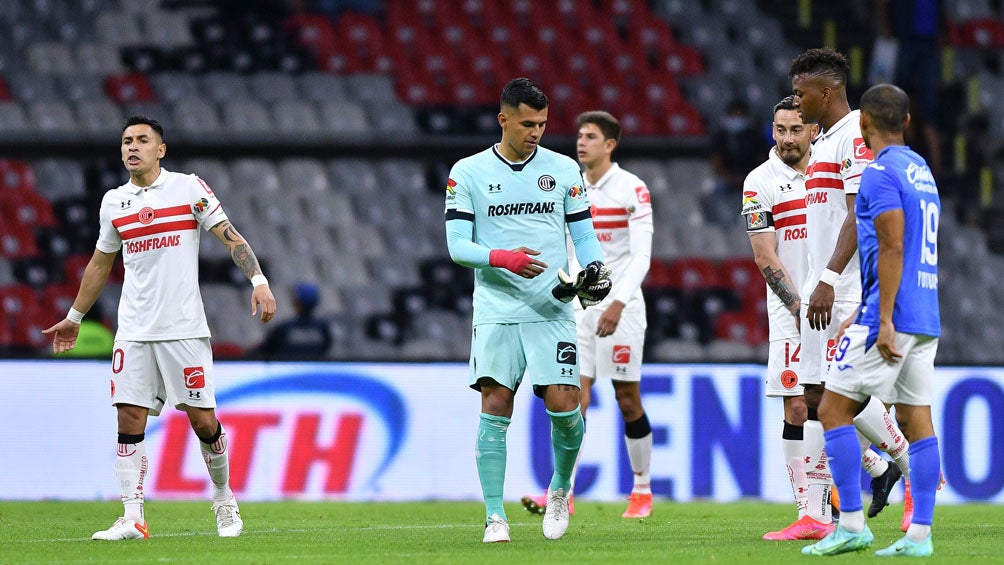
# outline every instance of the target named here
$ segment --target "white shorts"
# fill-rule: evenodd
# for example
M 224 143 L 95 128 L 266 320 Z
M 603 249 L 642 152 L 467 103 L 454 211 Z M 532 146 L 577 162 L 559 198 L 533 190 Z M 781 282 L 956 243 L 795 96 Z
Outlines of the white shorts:
M 896 332 L 894 346 L 903 356 L 899 362 L 889 363 L 883 359 L 874 344 L 866 350 L 865 347 L 869 332 L 868 326 L 854 324 L 847 329 L 838 346 L 835 359 L 825 383 L 826 389 L 860 402 L 873 395 L 886 404 L 902 404 L 914 406 L 930 406 L 932 401 L 934 362 L 939 338 Z
M 834 338 L 841 324 L 854 313 L 860 302 L 852 301 L 838 301 L 833 303 L 831 322 L 824 330 L 814 330 L 810 328 L 806 317 L 808 305 L 803 303 L 800 315 L 801 341 L 802 345 L 801 352 L 802 362 L 800 380 L 802 384 L 821 384 L 824 380 L 834 356 L 836 345 Z
M 800 381 L 801 365 L 801 351 L 800 340 L 797 336 L 789 338 L 769 342 L 769 348 L 767 370 L 765 381 L 765 396 L 770 397 L 782 397 L 802 395 L 804 391 Z
M 622 315 L 615 332 L 611 336 L 601 337 L 596 336 L 597 323 L 604 310 L 596 307 L 588 309 L 576 311 L 576 327 L 579 352 L 580 375 L 591 378 L 602 377 L 619 381 L 640 382 L 642 358 L 647 321 L 644 308 L 627 307 L 622 311 Z
M 158 416 L 166 403 L 178 407 L 185 405 L 201 408 L 216 408 L 212 353 L 209 338 L 188 339 L 151 342 L 115 341 L 112 359 L 111 397 L 113 405 L 128 404 L 149 408 L 151 416 Z

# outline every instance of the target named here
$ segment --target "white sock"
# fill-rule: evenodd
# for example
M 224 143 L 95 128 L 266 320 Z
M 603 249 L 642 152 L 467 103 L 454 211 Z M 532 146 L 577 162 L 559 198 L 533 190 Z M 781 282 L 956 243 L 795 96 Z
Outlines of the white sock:
M 862 466 L 867 473 L 873 478 L 881 476 L 889 467 L 888 462 L 880 456 L 880 455 L 869 448 L 863 450 L 862 459 Z
M 144 441 L 134 444 L 118 444 L 115 468 L 116 476 L 119 482 L 121 497 L 124 507 L 124 517 L 140 524 L 145 523 L 144 504 L 144 490 L 143 486 L 148 470 L 149 464 Z
M 207 467 L 213 486 L 213 500 L 217 502 L 226 502 L 233 498 L 233 493 L 229 484 L 229 460 L 227 450 L 227 435 L 221 428 L 221 434 L 218 440 L 211 444 L 199 442 L 202 455 Z
M 911 523 L 906 533 L 907 537 L 916 542 L 922 542 L 931 534 L 931 526 Z
M 631 438 L 625 437 L 626 444 L 630 462 L 634 478 L 634 483 L 632 492 L 643 494 L 651 494 L 650 475 L 650 466 L 653 443 L 653 435 L 650 433 L 641 438 Z
M 856 510 L 858 511 L 841 512 L 840 517 L 840 523 L 843 528 L 851 532 L 858 533 L 862 532 L 865 526 L 865 519 L 863 510 Z
M 822 424 L 817 420 L 807 420 L 803 427 L 803 446 L 808 461 L 806 468 L 808 491 L 808 500 L 807 515 L 823 523 L 832 523 L 829 492 L 833 483 L 825 452 L 825 443 Z
M 873 444 L 883 451 L 887 453 L 898 462 L 908 451 L 909 444 L 902 432 L 897 427 L 882 403 L 878 399 L 873 397 L 864 408 L 861 413 L 854 417 L 854 424 L 858 431 Z
M 803 441 L 786 439 L 781 438 L 782 449 L 793 494 L 798 510 L 798 518 L 802 518 L 807 513 L 808 505 L 808 486 L 806 474 L 805 457 Z

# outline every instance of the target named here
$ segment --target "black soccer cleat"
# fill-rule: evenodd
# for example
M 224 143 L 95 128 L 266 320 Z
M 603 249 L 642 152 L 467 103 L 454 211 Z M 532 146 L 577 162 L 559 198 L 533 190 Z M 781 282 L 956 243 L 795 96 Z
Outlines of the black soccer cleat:
M 894 461 L 889 461 L 887 470 L 881 475 L 871 480 L 872 498 L 867 514 L 868 518 L 872 518 L 879 514 L 888 504 L 888 497 L 897 481 L 901 478 L 903 474 L 901 470 Z

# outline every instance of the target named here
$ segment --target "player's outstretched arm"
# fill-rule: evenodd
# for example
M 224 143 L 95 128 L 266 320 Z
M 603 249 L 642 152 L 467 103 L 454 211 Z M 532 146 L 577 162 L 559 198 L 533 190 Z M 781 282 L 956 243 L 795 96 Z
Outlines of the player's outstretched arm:
M 262 323 L 267 323 L 274 317 L 276 310 L 276 303 L 257 259 L 249 244 L 228 219 L 213 226 L 210 230 L 230 251 L 231 256 L 235 264 L 251 281 L 254 286 L 251 298 L 251 315 L 256 318 L 260 310 L 260 318 Z
M 90 310 L 102 291 L 113 265 L 117 253 L 105 253 L 95 248 L 94 254 L 85 268 L 77 295 L 67 317 L 42 332 L 46 335 L 53 335 L 53 353 L 58 354 L 74 349 L 79 332 L 80 324 L 84 314 Z

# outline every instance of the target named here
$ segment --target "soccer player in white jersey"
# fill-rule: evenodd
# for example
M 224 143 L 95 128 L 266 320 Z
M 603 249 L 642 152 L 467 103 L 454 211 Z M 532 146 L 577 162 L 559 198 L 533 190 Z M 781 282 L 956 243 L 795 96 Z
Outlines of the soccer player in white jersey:
M 819 410 L 832 469 L 843 506 L 840 523 L 832 534 L 801 552 L 812 555 L 832 555 L 868 548 L 875 538 L 865 522 L 856 465 L 857 442 L 853 419 L 859 405 L 871 396 L 896 405 L 896 417 L 910 438 L 910 472 L 915 509 L 906 535 L 875 555 L 922 557 L 933 555 L 931 528 L 940 474 L 940 453 L 931 417 L 934 363 L 940 332 L 938 297 L 937 234 L 941 208 L 937 185 L 925 160 L 904 144 L 904 131 L 909 124 L 909 98 L 903 90 L 887 83 L 871 87 L 861 98 L 860 128 L 864 139 L 877 158 L 863 171 L 856 209 L 863 292 L 860 314 L 841 325 L 837 350 Z
M 814 124 L 805 125 L 794 106 L 793 96 L 788 96 L 773 107 L 773 135 L 775 144 L 765 162 L 749 173 L 744 182 L 741 213 L 745 218 L 754 258 L 766 281 L 769 348 L 765 387 L 767 397 L 782 397 L 783 406 L 782 450 L 799 517 L 784 529 L 764 534 L 764 540 L 820 539 L 832 530 L 832 522 L 810 512 L 804 451 L 802 443 L 806 409 L 800 377 L 801 344 L 799 332 L 800 292 L 808 268 L 804 177 L 810 154 L 810 144 L 819 128 Z M 823 505 L 817 505 L 812 510 L 824 511 Z
M 54 336 L 53 351 L 58 354 L 74 348 L 82 319 L 101 294 L 118 251 L 122 250 L 125 276 L 118 312 L 118 326 L 112 359 L 111 397 L 118 414 L 118 443 L 115 469 L 125 513 L 109 529 L 94 533 L 94 540 L 146 539 L 150 536 L 144 512 L 144 482 L 149 464 L 144 438 L 148 416 L 158 416 L 166 402 L 185 412 L 197 437 L 213 486 L 213 507 L 220 537 L 237 537 L 244 529 L 236 499 L 230 487 L 227 437 L 215 413 L 214 373 L 209 331 L 198 284 L 199 227 L 209 231 L 229 248 L 233 261 L 254 285 L 249 303 L 252 317 L 260 310 L 262 324 L 272 319 L 277 306 L 255 254 L 227 217 L 215 193 L 200 177 L 166 171 L 159 163 L 166 153 L 163 128 L 155 119 L 135 115 L 127 120 L 121 136 L 121 159 L 130 176 L 129 182 L 104 194 L 100 210 L 100 231 L 93 256 L 86 267 L 77 295 L 65 319 L 43 331 Z
M 817 412 L 823 390 L 822 386 L 835 350 L 835 336 L 838 324 L 857 308 L 861 295 L 854 213 L 854 205 L 862 171 L 873 157 L 861 135 L 857 111 L 852 112 L 846 94 L 849 66 L 843 55 L 829 48 L 809 50 L 792 60 L 789 70 L 796 107 L 805 123 L 817 123 L 821 131 L 813 143 L 805 181 L 809 263 L 804 286 L 802 310 L 807 323 L 801 323 L 802 381 L 807 408 L 803 439 L 810 471 L 808 482 L 810 505 L 828 505 L 832 480 L 825 452 L 822 431 Z M 872 478 L 873 498 L 868 515 L 873 516 L 884 508 L 891 488 L 908 467 L 908 443 L 880 401 L 862 403 L 854 421 L 860 433 L 863 466 Z M 887 452 L 896 462 L 887 462 L 868 448 L 869 442 Z
M 642 405 L 640 388 L 642 356 L 647 320 L 641 284 L 650 266 L 653 228 L 650 194 L 645 183 L 635 175 L 619 167 L 611 158 L 619 143 L 621 127 L 615 117 L 605 111 L 590 111 L 578 116 L 577 156 L 585 174 L 586 187 L 592 207 L 593 224 L 609 268 L 617 276 L 612 291 L 602 303 L 591 309 L 575 309 L 580 360 L 581 404 L 584 418 L 590 403 L 590 392 L 596 377 L 610 378 L 624 423 L 625 440 L 634 480 L 628 506 L 622 518 L 647 518 L 652 512 L 652 494 L 650 480 L 650 466 L 652 447 L 652 428 Z M 533 513 L 547 503 L 539 497 L 524 496 L 523 505 Z
M 570 301 L 577 297 L 585 305 L 596 305 L 610 292 L 611 282 L 591 219 L 588 200 L 577 163 L 567 157 L 539 146 L 548 117 L 548 98 L 529 79 L 519 78 L 509 81 L 502 90 L 499 118 L 502 140 L 486 150 L 458 161 L 452 168 L 446 190 L 446 236 L 451 259 L 475 270 L 470 386 L 481 393 L 481 411 L 475 453 L 486 509 L 485 543 L 510 541 L 509 528 L 502 500 L 506 460 L 506 437 L 514 406 L 514 395 L 526 371 L 530 376 L 534 393 L 543 399 L 552 424 L 554 466 L 542 528 L 545 538 L 560 539 L 569 525 L 568 493 L 571 487 L 571 475 L 585 428 L 579 406 L 579 381 L 574 313 Z M 567 224 L 578 257 L 588 266 L 574 282 L 565 282 L 568 263 L 565 234 Z

